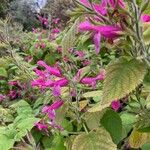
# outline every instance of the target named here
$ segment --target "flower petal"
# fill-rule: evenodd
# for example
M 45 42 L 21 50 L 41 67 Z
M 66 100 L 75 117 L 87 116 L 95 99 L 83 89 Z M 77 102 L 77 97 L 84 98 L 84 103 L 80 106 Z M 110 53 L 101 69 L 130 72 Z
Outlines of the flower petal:
M 94 41 L 96 53 L 97 55 L 100 51 L 100 45 L 101 37 L 101 33 L 99 32 L 95 34 L 93 39 Z

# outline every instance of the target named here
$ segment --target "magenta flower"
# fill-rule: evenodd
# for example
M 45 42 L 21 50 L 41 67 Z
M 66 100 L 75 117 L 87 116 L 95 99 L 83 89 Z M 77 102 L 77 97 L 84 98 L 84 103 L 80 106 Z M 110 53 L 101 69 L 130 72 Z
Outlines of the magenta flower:
M 97 32 L 94 36 L 93 41 L 94 39 L 95 49 L 97 55 L 100 51 L 100 46 L 101 36 L 100 32 Z
M 17 81 L 9 81 L 8 84 L 12 86 L 15 86 L 19 84 L 19 82 Z
M 82 75 L 83 71 L 82 69 L 79 69 L 77 73 L 74 78 L 74 81 L 78 81 L 83 84 L 85 84 L 89 86 L 95 87 L 96 86 L 96 82 L 99 81 L 100 81 L 104 80 L 105 76 L 105 70 L 100 71 L 100 73 L 95 77 L 83 77 L 81 80 L 80 77 Z
M 61 21 L 60 20 L 59 18 L 55 18 L 55 20 L 54 18 L 52 22 L 55 24 L 57 24 Z
M 45 68 L 49 73 L 56 76 L 57 77 L 61 77 L 62 76 L 60 70 L 58 68 L 52 67 L 47 65 L 44 61 L 41 60 L 37 62 L 38 65 Z
M 143 22 L 150 22 L 150 15 L 149 14 L 145 14 L 141 16 L 142 23 Z
M 56 112 L 54 112 L 64 104 L 65 103 L 61 100 L 58 100 L 56 101 L 52 104 L 49 106 L 44 106 L 42 110 L 42 113 L 47 114 L 49 119 L 48 123 L 52 126 L 50 127 L 56 128 L 61 130 L 62 129 L 61 126 L 57 125 L 55 122 Z
M 79 30 L 82 31 L 92 31 L 94 34 L 94 38 L 93 38 L 95 46 L 96 53 L 98 54 L 100 50 L 100 45 L 101 37 L 103 36 L 105 38 L 112 39 L 112 40 L 118 37 L 119 36 L 118 32 L 122 30 L 121 29 L 119 26 L 113 25 L 105 25 L 97 26 L 92 24 L 88 21 L 84 21 L 86 22 L 82 22 L 79 26 Z
M 55 28 L 50 31 L 54 34 L 56 34 L 60 33 L 60 29 L 59 28 Z
M 87 66 L 91 64 L 91 61 L 89 60 L 85 60 L 82 62 L 83 66 Z
M 36 123 L 35 124 L 35 125 L 40 131 L 43 130 L 47 131 L 48 127 L 47 125 L 43 123 L 38 122 Z
M 67 86 L 69 82 L 66 78 L 62 78 L 62 79 L 55 81 L 54 85 L 58 86 L 59 85 L 61 87 Z
M 116 111 L 118 111 L 120 109 L 121 105 L 120 101 L 118 100 L 114 100 L 111 104 L 112 109 Z
M 83 59 L 85 55 L 85 52 L 81 51 L 76 51 L 75 54 L 81 59 Z
M 10 99 L 15 99 L 17 96 L 17 92 L 14 90 L 10 90 L 8 96 Z
M 0 95 L 0 102 L 4 100 L 5 98 L 5 96 L 1 94 Z
M 45 43 L 41 43 L 40 46 L 42 49 L 46 48 L 46 44 Z
M 61 88 L 58 84 L 58 86 L 54 86 L 52 90 L 53 96 L 58 97 L 61 95 Z
M 99 3 L 92 3 L 95 13 L 96 12 L 102 15 L 106 15 L 107 13 L 107 7 L 110 6 L 113 8 L 119 7 L 124 8 L 125 8 L 125 2 L 124 4 L 123 0 L 101 0 L 101 2 Z M 80 0 L 80 2 L 84 5 L 89 8 L 91 8 L 91 6 L 88 0 Z
M 52 111 L 52 110 L 56 110 L 61 107 L 64 103 L 62 100 L 58 100 L 56 101 L 52 104 L 49 106 L 44 106 L 44 108 L 42 110 L 43 113 L 48 113 Z

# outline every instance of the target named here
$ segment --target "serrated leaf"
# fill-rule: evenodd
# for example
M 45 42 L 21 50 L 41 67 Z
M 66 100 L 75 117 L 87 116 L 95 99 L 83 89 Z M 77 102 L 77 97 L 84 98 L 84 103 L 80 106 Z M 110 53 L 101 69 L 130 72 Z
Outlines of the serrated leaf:
M 135 129 L 134 129 L 131 134 L 129 138 L 129 143 L 132 148 L 139 148 L 143 145 L 149 140 L 150 136 L 148 133 L 144 133 L 140 132 Z
M 96 112 L 101 111 L 108 107 L 110 104 L 109 103 L 105 104 L 102 105 L 100 101 L 99 103 L 95 104 L 93 107 L 88 110 L 88 112 Z
M 82 96 L 86 98 L 93 97 L 101 97 L 102 95 L 102 91 L 100 90 L 96 90 L 98 91 L 93 91 L 84 93 Z
M 3 150 L 10 150 L 13 146 L 15 142 L 14 139 L 11 139 L 4 135 L 0 135 L 0 149 Z
M 113 100 L 122 98 L 131 92 L 142 82 L 147 71 L 146 66 L 140 61 L 136 59 L 128 59 L 123 57 L 116 60 L 117 61 L 112 61 L 106 68 L 106 78 L 104 82 L 103 95 L 102 101 L 102 105 L 106 104 L 110 104 Z
M 74 46 L 74 43 L 76 39 L 76 35 L 78 30 L 79 20 L 80 19 L 77 19 L 72 26 L 68 31 L 63 38 L 61 43 L 62 47 L 62 55 L 64 56 L 69 54 L 68 51 L 68 50 Z
M 112 110 L 107 110 L 103 116 L 100 122 L 101 124 L 110 134 L 114 143 L 118 144 L 120 141 L 122 137 L 122 122 L 120 117 L 117 112 L 115 112 Z
M 99 128 L 99 129 L 95 131 L 91 131 L 91 132 L 87 134 L 88 133 L 84 133 L 80 135 L 79 135 L 75 138 L 73 143 L 72 150 L 117 150 L 117 148 L 115 144 L 113 143 L 111 138 L 108 132 L 103 128 Z
M 86 112 L 83 118 L 85 121 L 87 126 L 90 130 L 97 129 L 100 125 L 100 121 L 103 116 L 103 115 L 105 112 L 106 111 L 102 111 L 100 112 L 96 112 L 90 113 L 92 112 Z

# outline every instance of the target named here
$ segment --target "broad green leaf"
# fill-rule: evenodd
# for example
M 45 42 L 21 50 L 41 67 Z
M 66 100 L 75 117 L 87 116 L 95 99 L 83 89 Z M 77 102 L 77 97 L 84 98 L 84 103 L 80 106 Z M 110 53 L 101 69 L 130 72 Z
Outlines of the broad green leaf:
M 61 124 L 61 125 L 64 129 L 65 130 L 69 131 L 67 132 L 72 132 L 73 130 L 73 126 L 71 122 L 66 119 L 64 119 Z
M 8 75 L 7 76 L 7 71 L 4 69 L 6 68 L 0 67 L 0 77 L 7 77 Z
M 72 150 L 72 148 L 73 142 L 76 137 L 75 135 L 72 135 L 68 137 L 65 142 L 65 146 L 67 150 Z
M 100 101 L 99 103 L 95 104 L 93 107 L 88 110 L 88 112 L 96 112 L 101 111 L 106 108 L 110 105 L 109 103 L 105 104 L 102 105 Z
M 84 93 L 82 96 L 86 98 L 93 97 L 101 97 L 102 95 L 102 91 L 100 90 L 96 91 L 93 91 Z
M 140 148 L 143 150 L 150 150 L 150 142 L 146 143 Z
M 120 117 L 117 112 L 115 112 L 112 110 L 107 110 L 103 116 L 100 122 L 101 124 L 110 134 L 114 143 L 118 144 L 122 137 L 122 122 Z
M 49 150 L 66 150 L 65 146 L 64 145 L 64 138 L 62 136 L 58 135 L 56 136 L 55 136 L 52 142 L 52 144 Z
M 89 112 L 85 113 L 84 117 L 83 118 L 85 121 L 87 126 L 90 130 L 95 129 L 97 129 L 100 125 L 100 121 L 103 116 L 103 115 L 105 111 L 101 111 L 99 112 L 91 112 L 93 113 Z
M 132 148 L 139 148 L 147 142 L 150 138 L 150 134 L 148 133 L 144 133 L 140 132 L 135 129 L 134 129 L 131 134 L 129 138 L 129 143 Z
M 99 128 L 99 129 L 95 131 L 91 131 L 91 132 L 87 134 L 88 133 L 84 133 L 79 135 L 75 138 L 73 143 L 72 150 L 117 150 L 117 146 L 113 143 L 111 138 L 108 132 L 103 128 Z
M 13 146 L 15 141 L 13 140 L 15 139 L 10 139 L 6 136 L 1 134 L 0 137 L 0 150 L 10 150 Z
M 131 92 L 142 82 L 147 71 L 146 66 L 140 61 L 136 59 L 128 59 L 123 57 L 116 60 L 117 61 L 112 61 L 106 68 L 106 78 L 104 82 L 103 95 L 102 101 L 102 105 L 105 104 L 110 104 L 113 100 L 122 98 Z
M 137 121 L 136 122 L 135 126 L 138 131 L 143 132 L 150 132 L 150 117 L 149 119 L 150 114 L 150 110 L 149 109 L 145 109 L 144 111 L 139 110 L 141 111 L 139 115 L 136 116 Z
M 79 20 L 80 19 L 77 19 L 72 26 L 65 35 L 62 40 L 62 44 L 61 42 L 62 48 L 62 55 L 64 56 L 69 54 L 68 51 L 69 49 L 73 47 L 76 39 L 76 35 L 78 30 Z
M 42 142 L 43 145 L 45 149 L 48 148 L 50 148 L 52 146 L 52 142 L 53 138 L 52 136 L 48 137 L 43 137 Z
M 136 119 L 135 115 L 128 113 L 123 113 L 123 115 L 122 113 L 120 117 L 121 117 L 123 127 L 125 128 L 127 133 L 132 129 L 133 125 L 136 121 Z

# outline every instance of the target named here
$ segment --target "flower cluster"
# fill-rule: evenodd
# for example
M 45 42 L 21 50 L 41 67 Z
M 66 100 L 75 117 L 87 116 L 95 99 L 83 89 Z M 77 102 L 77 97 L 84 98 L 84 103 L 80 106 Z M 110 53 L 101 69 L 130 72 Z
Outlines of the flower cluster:
M 63 130 L 63 127 L 62 127 L 58 124 L 55 122 L 56 114 L 56 110 L 61 107 L 64 103 L 62 100 L 56 100 L 53 104 L 44 106 L 42 110 L 42 113 L 47 115 L 48 116 L 48 120 L 46 125 L 43 121 L 41 123 L 41 121 L 35 124 L 36 126 L 39 130 L 43 130 L 47 131 L 48 127 L 49 124 L 52 128 L 60 130 Z

